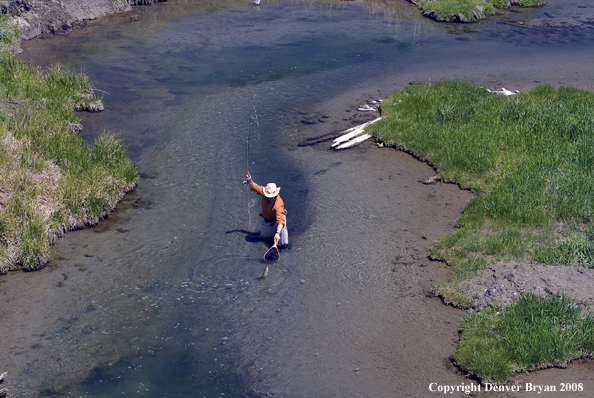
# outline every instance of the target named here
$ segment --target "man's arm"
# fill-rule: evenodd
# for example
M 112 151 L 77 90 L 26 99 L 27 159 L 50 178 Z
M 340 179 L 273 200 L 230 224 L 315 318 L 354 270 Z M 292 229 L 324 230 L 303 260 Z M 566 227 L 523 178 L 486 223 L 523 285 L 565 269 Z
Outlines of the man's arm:
M 282 203 L 282 198 L 281 200 L 279 196 L 278 200 L 283 204 L 278 204 L 278 202 L 275 206 L 275 210 L 277 223 L 277 227 L 276 232 L 274 236 L 274 241 L 277 245 L 281 237 L 281 235 L 280 237 L 281 232 L 285 226 L 285 222 L 284 203 Z

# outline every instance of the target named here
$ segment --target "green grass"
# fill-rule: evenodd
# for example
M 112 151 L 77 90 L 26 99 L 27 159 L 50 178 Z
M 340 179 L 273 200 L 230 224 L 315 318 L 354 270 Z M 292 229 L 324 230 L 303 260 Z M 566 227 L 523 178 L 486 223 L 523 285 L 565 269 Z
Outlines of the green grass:
M 20 33 L 18 29 L 15 25 L 12 20 L 8 15 L 4 14 L 0 14 L 0 52 L 4 52 L 9 51 L 17 47 L 18 45 Z
M 449 304 L 464 308 L 472 307 L 475 297 L 469 297 L 461 282 L 498 260 L 509 259 L 567 264 L 576 263 L 588 267 L 594 266 L 594 145 L 594 93 L 566 87 L 556 89 L 545 85 L 526 93 L 506 97 L 462 82 L 447 81 L 433 84 L 408 86 L 382 102 L 382 120 L 367 129 L 387 143 L 406 148 L 435 166 L 444 179 L 455 181 L 477 193 L 466 205 L 455 231 L 436 241 L 431 253 L 432 258 L 442 260 L 456 267 L 450 281 L 435 287 L 434 292 Z M 549 364 L 563 364 L 594 351 L 594 320 L 580 316 L 580 310 L 566 298 L 526 295 L 505 309 L 494 307 L 471 313 L 464 320 L 460 344 L 454 356 L 459 364 L 485 380 L 503 381 L 514 372 L 534 369 Z
M 34 269 L 43 266 L 49 259 L 50 246 L 55 239 L 66 231 L 95 223 L 111 211 L 124 192 L 132 189 L 138 178 L 135 168 L 126 155 L 126 149 L 120 141 L 108 134 L 98 137 L 91 146 L 84 143 L 81 136 L 72 126 L 79 122 L 73 107 L 76 102 L 92 102 L 100 99 L 92 95 L 91 81 L 83 74 L 70 72 L 58 64 L 45 71 L 21 63 L 12 53 L 18 33 L 9 16 L 1 15 L 0 20 L 0 38 L 2 42 L 0 56 L 0 264 L 0 273 L 19 268 Z
M 416 2 L 426 16 L 430 16 L 439 21 L 447 21 L 474 22 L 484 18 L 489 15 L 493 15 L 496 9 L 501 9 L 510 7 L 510 0 L 417 0 Z M 544 5 L 544 0 L 520 0 L 520 5 L 525 7 Z M 458 18 L 452 18 L 456 15 L 462 15 L 464 19 Z
M 506 258 L 533 259 L 550 263 L 579 263 L 589 267 L 594 265 L 594 234 L 591 226 L 594 204 L 594 93 L 566 87 L 555 89 L 549 86 L 541 86 L 529 92 L 507 97 L 461 82 L 447 81 L 434 84 L 408 86 L 382 102 L 382 120 L 368 128 L 381 139 L 407 148 L 437 167 L 442 178 L 455 181 L 477 193 L 466 205 L 455 232 L 437 241 L 431 252 L 432 257 L 456 265 L 477 256 L 493 261 Z
M 464 368 L 469 369 L 485 381 L 505 381 L 515 372 L 532 370 L 549 365 L 566 365 L 570 360 L 594 353 L 594 320 L 591 316 L 585 317 L 581 315 L 581 309 L 567 298 L 558 296 L 542 297 L 531 294 L 521 295 L 517 301 L 505 308 L 493 306 L 479 312 L 472 312 L 463 320 L 461 341 L 453 356 L 456 362 Z

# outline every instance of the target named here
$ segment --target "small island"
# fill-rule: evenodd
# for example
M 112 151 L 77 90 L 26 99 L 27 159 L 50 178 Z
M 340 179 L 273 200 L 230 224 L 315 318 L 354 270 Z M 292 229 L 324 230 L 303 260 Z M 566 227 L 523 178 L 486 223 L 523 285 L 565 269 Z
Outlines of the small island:
M 490 15 L 494 15 L 497 9 L 504 9 L 513 6 L 531 7 L 545 5 L 545 0 L 407 0 L 421 8 L 424 16 L 443 22 L 457 22 L 464 23 L 475 22 L 484 19 Z

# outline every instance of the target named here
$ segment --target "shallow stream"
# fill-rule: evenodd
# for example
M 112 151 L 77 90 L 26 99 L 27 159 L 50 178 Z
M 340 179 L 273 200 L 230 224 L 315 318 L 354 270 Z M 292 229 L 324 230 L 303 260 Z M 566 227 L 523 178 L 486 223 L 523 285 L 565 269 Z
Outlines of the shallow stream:
M 356 108 L 367 101 L 382 99 L 411 82 L 460 79 L 492 89 L 527 90 L 544 83 L 590 89 L 594 84 L 594 7 L 587 1 L 548 1 L 544 8 L 510 10 L 488 21 L 473 25 L 446 25 L 427 20 L 408 2 L 263 1 L 259 7 L 242 1 L 170 1 L 97 20 L 69 36 L 25 42 L 23 60 L 43 66 L 59 61 L 69 68 L 85 70 L 104 94 L 105 112 L 83 115 L 84 137 L 89 141 L 106 129 L 124 140 L 141 175 L 139 189 L 125 197 L 114 214 L 96 227 L 67 234 L 55 247 L 50 267 L 34 273 L 16 273 L 0 278 L 2 337 L 0 371 L 10 372 L 5 384 L 15 397 L 55 396 L 60 397 L 430 397 L 429 383 L 457 385 L 470 382 L 449 363 L 464 313 L 427 296 L 432 286 L 448 279 L 449 269 L 426 258 L 434 240 L 452 231 L 470 193 L 451 185 L 422 185 L 435 172 L 406 154 L 368 142 L 347 151 L 330 151 L 330 141 L 303 147 L 305 139 L 329 134 L 367 120 Z M 248 169 L 257 183 L 276 182 L 287 207 L 290 244 L 264 280 L 262 255 L 270 243 L 257 240 L 259 200 L 241 184 Z M 249 128 L 250 110 L 256 109 L 258 124 Z

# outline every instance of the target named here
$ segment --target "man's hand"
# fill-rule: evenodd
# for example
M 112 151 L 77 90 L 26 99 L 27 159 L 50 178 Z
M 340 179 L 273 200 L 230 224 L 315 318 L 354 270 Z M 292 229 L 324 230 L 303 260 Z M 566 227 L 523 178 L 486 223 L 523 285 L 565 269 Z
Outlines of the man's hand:
M 244 181 L 244 185 L 249 185 L 250 188 L 252 188 L 254 184 L 253 180 L 252 179 L 251 175 L 248 171 L 246 175 L 246 180 Z

